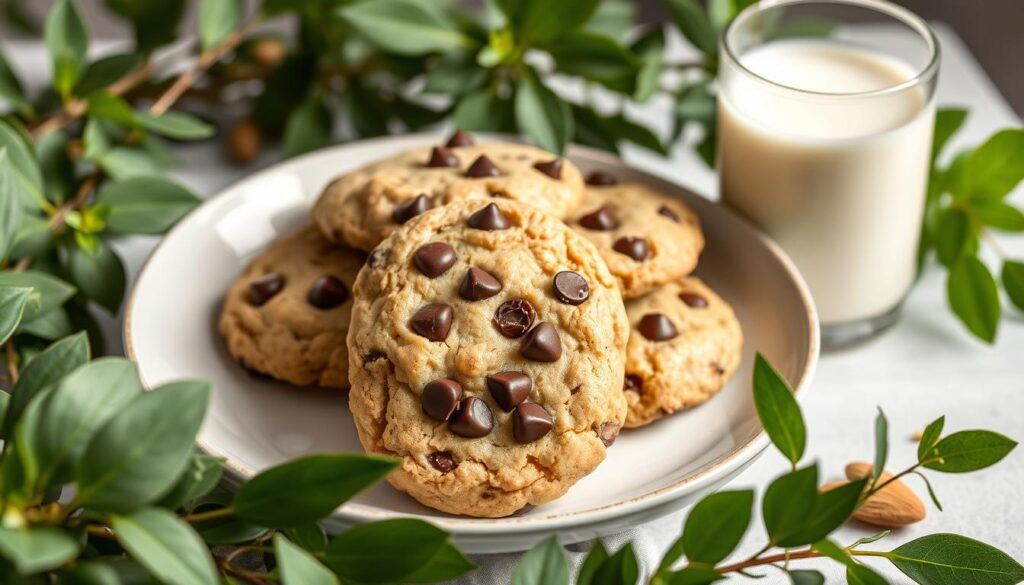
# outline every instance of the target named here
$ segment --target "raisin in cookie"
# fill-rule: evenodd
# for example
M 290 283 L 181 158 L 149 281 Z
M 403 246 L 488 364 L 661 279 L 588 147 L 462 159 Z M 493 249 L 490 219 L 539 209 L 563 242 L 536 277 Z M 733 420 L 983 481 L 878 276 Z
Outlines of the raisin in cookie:
M 572 163 L 535 147 L 518 144 L 494 142 L 475 145 L 467 138 L 453 140 L 446 146 L 413 149 L 346 174 L 329 184 L 312 211 L 313 220 L 328 240 L 366 250 L 373 248 L 403 223 L 425 211 L 457 200 L 503 198 L 524 202 L 559 218 L 565 218 L 583 199 L 583 182 L 580 172 Z
M 354 302 L 349 338 L 351 391 L 350 404 L 360 440 L 368 452 L 401 456 L 403 465 L 388 477 L 392 484 L 428 506 L 450 513 L 484 517 L 503 517 L 559 497 L 605 458 L 606 448 L 615 439 L 626 415 L 621 385 L 628 328 L 623 303 L 616 284 L 593 245 L 554 218 L 530 206 L 506 200 L 492 202 L 465 199 L 426 213 L 404 225 L 371 253 L 353 288 Z
M 295 385 L 316 385 L 343 388 L 348 387 L 348 356 L 345 342 L 351 309 L 350 288 L 365 259 L 365 253 L 330 244 L 311 226 L 278 240 L 251 262 L 243 274 L 227 292 L 220 320 L 220 329 L 230 354 L 247 368 Z
M 627 301 L 626 308 L 632 328 L 627 349 L 626 373 L 623 388 L 629 406 L 625 427 L 639 427 L 680 410 L 700 404 L 720 390 L 739 365 L 741 359 L 742 339 L 741 328 L 731 307 L 696 277 L 685 277 L 662 287 L 643 297 Z
M 679 199 L 668 197 L 645 185 L 634 183 L 619 183 L 610 175 L 596 172 L 587 177 L 588 186 L 584 202 L 570 220 L 570 224 L 597 246 L 612 272 L 619 281 L 623 296 L 627 299 L 636 297 L 663 284 L 689 274 L 696 266 L 704 241 L 697 217 L 691 209 Z

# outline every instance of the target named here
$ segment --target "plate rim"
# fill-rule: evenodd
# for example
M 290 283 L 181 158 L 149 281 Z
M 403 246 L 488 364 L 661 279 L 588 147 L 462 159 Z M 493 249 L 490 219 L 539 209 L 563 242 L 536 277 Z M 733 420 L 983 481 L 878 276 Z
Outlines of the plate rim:
M 756 434 L 718 459 L 703 466 L 693 474 L 641 495 L 611 503 L 582 510 L 539 516 L 492 518 L 474 518 L 465 516 L 429 517 L 420 514 L 394 511 L 350 501 L 333 511 L 327 520 L 339 520 L 349 525 L 394 518 L 418 518 L 461 535 L 500 535 L 504 533 L 550 531 L 596 524 L 612 519 L 640 513 L 684 497 L 716 482 L 756 458 L 770 443 L 763 426 Z M 140 267 L 125 303 L 122 330 L 122 348 L 127 358 L 138 364 L 133 344 L 132 319 L 139 287 L 159 250 L 187 223 L 229 193 L 281 171 L 283 167 L 310 162 L 314 159 L 336 157 L 348 150 L 394 142 L 397 148 L 406 148 L 422 141 L 437 141 L 442 132 L 424 132 L 379 137 L 342 143 L 274 163 L 223 187 L 180 218 L 172 228 L 161 236 Z M 568 146 L 565 156 L 570 159 L 578 155 L 597 162 L 624 167 L 642 176 L 644 182 L 665 184 L 704 200 L 744 224 L 779 263 L 795 288 L 806 311 L 806 323 L 809 334 L 807 354 L 792 393 L 798 399 L 803 399 L 811 384 L 820 355 L 820 334 L 816 306 L 806 283 L 793 262 L 777 243 L 743 217 L 687 187 L 660 175 L 631 165 L 618 156 L 590 147 L 573 143 Z M 230 483 L 235 485 L 256 475 L 198 437 L 195 444 L 206 454 L 223 458 Z M 522 137 L 489 133 L 475 133 L 484 141 L 522 141 Z M 139 368 L 139 377 L 144 391 L 152 390 Z

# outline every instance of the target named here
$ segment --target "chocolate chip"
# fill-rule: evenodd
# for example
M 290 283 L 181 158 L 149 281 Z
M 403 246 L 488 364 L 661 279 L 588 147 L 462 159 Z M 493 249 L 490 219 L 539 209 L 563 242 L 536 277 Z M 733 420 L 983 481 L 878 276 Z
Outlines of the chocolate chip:
M 658 313 L 650 313 L 643 316 L 638 325 L 638 329 L 642 336 L 652 341 L 663 341 L 672 339 L 678 335 L 678 333 L 674 325 L 665 315 Z
M 525 402 L 516 407 L 513 417 L 513 436 L 518 443 L 530 443 L 539 439 L 547 434 L 553 428 L 553 421 L 549 413 L 540 405 L 530 402 Z
M 432 341 L 442 341 L 446 339 L 452 323 L 453 315 L 452 309 L 449 305 L 441 303 L 431 303 L 420 308 L 411 319 L 411 328 L 418 334 Z
M 456 468 L 458 464 L 451 453 L 446 451 L 429 453 L 426 458 L 434 468 L 443 474 L 448 473 Z
M 473 178 L 496 177 L 501 175 L 500 171 L 486 155 L 480 155 L 466 171 L 466 177 Z
M 615 241 L 613 245 L 614 250 L 629 257 L 638 262 L 645 260 L 650 257 L 650 250 L 648 242 L 644 239 L 638 237 L 626 236 Z
M 532 305 L 526 299 L 509 299 L 503 303 L 496 309 L 493 319 L 494 324 L 505 337 L 516 338 L 523 336 L 530 328 L 535 318 L 536 313 Z
M 535 509 L 535 505 L 531 504 L 525 504 L 523 507 L 509 515 L 509 517 L 520 517 L 531 511 Z
M 642 392 L 643 382 L 641 377 L 635 374 L 626 374 L 624 380 L 623 390 L 627 391 Z
M 678 214 L 666 205 L 661 205 L 658 210 L 658 214 L 662 215 L 677 223 L 680 221 Z
M 503 230 L 509 228 L 509 223 L 508 219 L 496 204 L 491 203 L 469 216 L 467 223 L 471 228 L 489 231 Z
M 427 163 L 427 167 L 434 168 L 459 167 L 459 159 L 449 150 L 442 146 L 437 146 L 432 149 L 431 155 Z
M 587 229 L 599 231 L 608 231 L 613 230 L 619 227 L 620 223 L 615 214 L 613 209 L 606 205 L 591 213 L 583 216 L 579 220 L 580 225 Z
M 580 305 L 588 299 L 589 295 L 589 286 L 585 278 L 576 272 L 570 271 L 561 271 L 554 276 L 553 283 L 554 296 L 561 302 L 572 305 Z
M 446 144 L 447 147 L 456 147 L 471 146 L 475 144 L 473 137 L 468 133 L 458 129 L 449 139 Z
M 365 260 L 365 264 L 371 268 L 380 268 L 384 266 L 386 262 L 389 250 L 378 248 L 370 252 Z
M 520 353 L 528 359 L 541 362 L 553 362 L 558 360 L 562 353 L 562 349 L 558 332 L 550 323 L 541 322 L 527 334 L 521 345 Z
M 405 201 L 396 206 L 392 214 L 392 218 L 399 224 L 403 224 L 415 217 L 431 209 L 434 205 L 425 194 L 421 194 L 410 200 Z
M 364 355 L 363 360 L 364 365 L 376 362 L 377 361 L 386 357 L 386 355 L 382 352 L 374 350 Z
M 601 424 L 598 431 L 598 436 L 604 445 L 607 447 L 613 444 L 619 434 L 620 426 L 614 422 L 607 421 Z
M 550 161 L 544 162 L 538 162 L 533 165 L 535 169 L 548 176 L 559 181 L 561 177 L 563 163 L 561 158 L 557 158 Z
M 433 242 L 424 245 L 417 249 L 414 255 L 414 262 L 421 272 L 429 278 L 435 278 L 443 274 L 453 266 L 456 260 L 456 254 L 454 249 L 450 245 L 440 242 Z
M 346 287 L 340 280 L 333 276 L 323 276 L 316 280 L 308 292 L 307 299 L 310 304 L 321 309 L 328 309 L 336 307 L 345 302 L 349 297 L 349 293 Z
M 720 376 L 724 374 L 726 370 L 720 363 L 716 361 L 712 361 L 709 366 L 714 370 L 716 374 Z
M 483 270 L 475 267 L 470 267 L 460 285 L 459 293 L 462 298 L 471 301 L 477 301 L 489 298 L 497 294 L 501 291 L 502 285 L 494 276 Z
M 484 401 L 476 397 L 471 396 L 462 400 L 457 410 L 449 423 L 449 429 L 456 435 L 467 438 L 478 438 L 488 435 L 493 427 L 493 417 L 491 411 Z
M 532 380 L 525 373 L 514 371 L 505 371 L 486 376 L 486 382 L 489 390 L 496 403 L 507 413 L 526 400 L 532 388 Z
M 258 307 L 266 303 L 283 289 L 285 282 L 284 277 L 275 273 L 270 273 L 250 282 L 248 289 L 248 297 L 251 304 Z
M 458 407 L 463 391 L 461 384 L 455 380 L 444 378 L 429 383 L 424 386 L 420 396 L 422 408 L 427 415 L 437 420 L 446 421 Z
M 587 177 L 586 182 L 588 185 L 597 186 L 608 186 L 615 185 L 619 182 L 615 176 L 599 171 L 593 171 Z
M 708 304 L 707 300 L 702 296 L 698 294 L 690 292 L 683 292 L 678 295 L 680 299 L 691 308 L 706 308 Z

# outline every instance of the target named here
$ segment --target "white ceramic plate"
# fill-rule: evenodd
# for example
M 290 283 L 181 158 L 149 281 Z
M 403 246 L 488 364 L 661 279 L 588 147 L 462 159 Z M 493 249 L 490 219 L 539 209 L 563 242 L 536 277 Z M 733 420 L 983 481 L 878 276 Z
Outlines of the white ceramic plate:
M 479 519 L 451 516 L 428 509 L 383 483 L 343 505 L 325 524 L 336 531 L 347 525 L 399 516 L 422 517 L 453 533 L 457 543 L 469 553 L 525 550 L 549 533 L 558 532 L 565 544 L 603 536 L 682 508 L 728 481 L 753 461 L 768 444 L 753 407 L 750 380 L 754 351 L 762 351 L 800 393 L 807 390 L 818 355 L 817 321 L 810 295 L 793 265 L 776 245 L 725 209 L 678 186 L 625 166 L 621 160 L 591 149 L 573 147 L 568 156 L 586 172 L 600 168 L 624 179 L 645 182 L 686 201 L 700 215 L 707 241 L 697 274 L 736 308 L 746 338 L 743 363 L 726 388 L 706 404 L 639 430 L 624 432 L 610 450 L 607 460 L 560 499 L 513 519 Z M 180 378 L 205 378 L 215 383 L 212 403 L 198 440 L 204 450 L 227 459 L 228 481 L 237 482 L 263 469 L 310 452 L 361 451 L 342 393 L 299 389 L 249 376 L 227 354 L 215 329 L 222 295 L 250 259 L 272 240 L 308 221 L 308 210 L 323 187 L 338 174 L 403 149 L 438 143 L 438 136 L 418 135 L 363 141 L 316 152 L 261 171 L 214 196 L 176 225 L 153 253 L 136 282 L 126 310 L 124 337 L 128 356 L 136 360 L 147 388 Z

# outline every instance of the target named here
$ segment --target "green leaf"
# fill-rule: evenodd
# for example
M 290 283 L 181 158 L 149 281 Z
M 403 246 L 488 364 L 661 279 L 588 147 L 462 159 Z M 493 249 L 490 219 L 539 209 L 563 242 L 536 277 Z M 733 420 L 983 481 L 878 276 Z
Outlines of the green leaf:
M 16 235 L 9 255 L 10 259 L 35 258 L 43 257 L 50 249 L 53 241 L 49 218 L 35 217 L 29 217 L 23 221 Z
M 81 332 L 55 342 L 30 360 L 22 367 L 18 381 L 13 388 L 10 401 L 3 419 L 3 430 L 0 436 L 7 437 L 32 398 L 49 386 L 56 383 L 72 371 L 88 362 L 90 355 L 90 348 L 85 334 Z
M 163 172 L 160 165 L 148 152 L 136 148 L 122 147 L 113 147 L 98 156 L 97 161 L 101 168 L 116 181 L 134 177 L 159 175 Z
M 606 549 L 601 540 L 595 540 L 592 545 L 591 549 L 587 555 L 577 577 L 576 585 L 600 585 L 593 582 L 597 572 L 603 564 L 609 557 Z
M 667 5 L 674 22 L 679 30 L 690 43 L 707 56 L 717 55 L 717 35 L 705 11 L 696 0 L 667 0 Z
M 138 67 L 141 61 L 140 55 L 134 52 L 111 55 L 97 60 L 86 67 L 74 89 L 75 95 L 86 96 L 94 92 L 102 90 L 119 80 Z
M 683 551 L 690 562 L 698 562 L 713 566 L 726 558 L 740 542 L 750 523 L 754 498 L 754 492 L 750 490 L 742 491 L 721 491 L 706 497 L 695 505 L 686 519 L 682 540 Z M 666 558 L 662 561 L 664 569 L 668 569 L 679 557 L 664 565 Z
M 637 583 L 639 576 L 638 563 L 631 543 L 627 543 L 614 554 L 610 556 L 607 561 L 602 564 L 593 577 L 593 584 L 613 584 L 633 585 Z
M 66 311 L 62 308 L 56 308 L 31 320 L 24 321 L 20 324 L 16 333 L 23 333 L 35 336 L 45 340 L 56 340 L 72 333 L 72 325 Z
M 239 25 L 243 9 L 241 0 L 201 0 L 199 7 L 198 21 L 199 35 L 203 49 L 208 50 L 216 46 L 228 36 Z
M 652 131 L 646 127 L 627 119 L 622 113 L 600 119 L 600 124 L 604 127 L 610 137 L 617 141 L 625 140 L 667 157 L 668 152 L 666 148 Z
M 324 147 L 330 144 L 332 125 L 330 112 L 319 98 L 315 96 L 296 109 L 289 115 L 286 123 L 283 140 L 284 146 L 284 157 L 289 158 Z
M 76 180 L 75 164 L 69 154 L 69 141 L 65 130 L 57 129 L 45 133 L 36 142 L 36 151 L 41 172 L 45 178 L 44 187 L 46 197 L 52 202 L 59 204 L 67 200 L 72 194 Z
M 985 430 L 969 430 L 954 433 L 943 438 L 931 449 L 923 465 L 927 468 L 949 473 L 959 473 L 975 471 L 993 465 L 1001 460 L 1017 446 L 1016 442 L 998 433 Z
M 793 570 L 788 572 L 793 585 L 824 585 L 825 581 L 824 575 L 818 571 L 814 570 Z
M 536 545 L 522 557 L 515 569 L 511 581 L 512 585 L 569 585 L 569 569 L 568 562 L 565 552 L 556 535 L 552 535 Z
M 972 199 L 985 199 L 990 200 L 1002 198 L 1009 194 L 1024 177 L 1024 158 L 1021 154 L 1024 150 L 1024 129 L 1014 128 L 1000 131 L 993 135 L 970 155 L 966 170 L 967 189 Z
M 105 205 L 110 207 L 110 213 L 106 220 L 107 228 L 120 233 L 153 234 L 162 234 L 171 227 L 182 217 L 198 205 L 202 201 L 189 190 L 178 183 L 162 177 L 137 177 L 118 181 L 107 181 L 99 191 L 95 200 L 96 205 Z
M 888 451 L 888 422 L 881 408 L 879 406 L 875 421 L 875 453 L 872 476 L 872 486 L 877 483 L 878 479 L 885 470 L 887 461 Z
M 140 126 L 136 113 L 127 101 L 106 91 L 99 91 L 89 96 L 87 102 L 87 111 L 90 116 L 102 119 L 129 128 L 136 128 Z
M 189 459 L 188 464 L 175 485 L 159 502 L 159 506 L 171 509 L 176 509 L 190 502 L 206 495 L 215 488 L 223 475 L 224 461 L 220 458 L 197 453 L 193 453 Z
M 1001 307 L 996 282 L 985 264 L 974 256 L 964 256 L 955 263 L 949 273 L 947 283 L 947 296 L 949 304 L 953 311 L 973 334 L 991 344 L 995 338 L 1001 314 Z
M 811 513 L 807 516 L 802 527 L 793 535 L 780 538 L 778 544 L 785 547 L 791 547 L 814 543 L 826 537 L 845 523 L 857 509 L 862 494 L 867 485 L 868 481 L 864 479 L 850 482 L 846 484 L 816 495 Z
M 1024 566 L 1003 552 L 985 543 L 955 534 L 934 534 L 925 536 L 903 544 L 889 553 L 886 557 L 901 571 L 920 585 L 943 585 L 953 583 L 971 583 L 977 585 L 1011 585 L 1024 580 Z
M 621 0 L 604 0 L 598 4 L 592 16 L 584 23 L 583 30 L 593 33 L 607 36 L 621 42 L 626 38 L 634 27 L 635 15 L 635 9 L 632 3 Z
M 885 530 L 876 534 L 866 537 L 859 538 L 851 544 L 848 548 L 853 549 L 861 545 L 865 544 L 869 544 L 875 542 L 884 538 L 891 534 L 891 530 Z
M 761 353 L 756 355 L 753 377 L 753 391 L 756 410 L 768 436 L 776 446 L 791 462 L 794 468 L 803 455 L 806 443 L 806 431 L 801 411 L 789 385 Z
M 185 0 L 161 0 L 157 2 L 150 0 L 105 0 L 105 4 L 111 11 L 127 20 L 133 25 L 137 51 L 148 52 L 156 48 L 174 41 L 177 37 L 177 29 L 184 10 Z
M 573 134 L 573 121 L 569 105 L 544 85 L 532 69 L 527 69 L 519 83 L 515 100 L 515 109 L 518 127 L 524 133 L 530 136 L 540 148 L 561 155 Z
M 1024 231 L 1024 212 L 1010 204 L 997 200 L 993 201 L 985 200 L 979 201 L 971 200 L 971 213 L 985 225 L 995 229 L 1012 232 L 1019 232 Z
M 54 569 L 76 557 L 79 551 L 78 543 L 62 531 L 55 528 L 44 526 L 34 526 L 24 529 L 0 528 L 0 550 L 6 558 L 12 561 L 20 574 L 27 575 Z
M 31 287 L 33 290 L 30 301 L 26 308 L 24 316 L 24 320 L 32 320 L 62 305 L 74 295 L 76 289 L 63 281 L 47 273 L 33 270 L 27 270 L 20 272 L 0 272 L 0 287 Z
M 817 502 L 817 484 L 818 472 L 816 464 L 783 475 L 771 483 L 763 495 L 762 512 L 766 529 L 772 543 L 777 544 L 788 540 L 799 534 L 807 523 L 813 512 Z
M 337 585 L 339 582 L 337 578 L 313 556 L 289 541 L 280 534 L 276 534 L 273 539 L 274 552 L 279 574 L 283 585 Z
M 144 112 L 135 113 L 135 117 L 139 125 L 160 135 L 179 140 L 198 140 L 208 138 L 214 135 L 216 131 L 215 127 L 192 115 L 176 111 L 168 111 L 158 116 L 153 116 Z M 218 3 L 228 3 L 233 0 L 212 0 Z
M 977 246 L 977 237 L 972 229 L 969 217 L 962 211 L 955 209 L 947 209 L 939 215 L 935 245 L 938 258 L 943 265 L 951 267 L 963 256 L 973 253 Z
M 723 30 L 730 20 L 735 16 L 737 9 L 733 0 L 707 0 L 707 8 L 708 18 L 714 30 L 718 33 Z
M 323 558 L 323 563 L 343 579 L 364 583 L 375 583 L 400 582 L 428 564 L 447 542 L 447 533 L 421 520 L 403 518 L 381 521 L 359 525 L 347 530 L 330 542 Z
M 52 65 L 54 87 L 61 96 L 69 96 L 79 76 L 82 66 L 82 61 L 88 49 L 88 34 L 77 7 L 73 0 L 58 0 L 49 13 L 45 27 L 45 38 Z
M 853 563 L 847 565 L 847 581 L 849 585 L 888 585 L 887 581 L 873 570 L 862 564 Z
M 121 305 L 126 284 L 126 277 L 123 265 L 118 255 L 108 245 L 102 245 L 94 252 L 85 251 L 78 247 L 69 249 L 68 269 L 79 290 L 90 299 L 98 303 L 112 314 L 116 314 Z
M 42 179 L 39 164 L 30 146 L 19 130 L 20 126 L 16 122 L 9 119 L 0 118 L 0 148 L 6 147 L 7 155 L 14 168 L 18 195 L 25 206 L 39 207 L 45 205 L 45 198 L 43 194 Z
M 708 82 L 700 82 L 688 86 L 679 93 L 675 107 L 677 115 L 684 121 L 695 121 L 705 124 L 713 124 L 717 108 L 716 99 L 710 90 Z
M 964 108 L 939 108 L 936 113 L 932 146 L 932 160 L 936 159 L 941 153 L 951 137 L 960 129 L 966 119 L 968 111 Z
M 634 91 L 639 65 L 634 56 L 612 38 L 582 31 L 578 31 L 561 36 L 547 48 L 559 70 L 569 75 L 579 76 L 603 85 L 614 91 L 630 94 Z
M 478 65 L 473 54 L 468 52 L 454 52 L 443 56 L 427 73 L 425 84 L 422 91 L 426 93 L 436 93 L 458 95 L 464 94 L 483 85 L 490 73 Z
M 477 568 L 474 564 L 465 557 L 456 547 L 449 543 L 445 543 L 434 555 L 426 565 L 403 578 L 403 582 L 410 583 L 425 583 L 446 582 L 469 573 Z
M 528 45 L 541 45 L 560 38 L 566 34 L 576 30 L 594 14 L 599 2 L 598 0 L 562 0 L 555 2 L 544 0 L 521 0 L 522 8 L 513 12 L 515 19 L 510 15 L 509 19 L 521 39 Z
M 217 585 L 219 580 L 208 550 L 194 530 L 186 523 L 169 511 L 157 508 L 147 508 L 126 516 L 113 516 L 112 524 L 120 544 L 135 559 L 143 565 L 159 580 L 170 585 Z
M 305 550 L 312 552 L 319 552 L 325 549 L 328 541 L 326 534 L 322 527 L 317 522 L 312 522 L 302 525 L 285 529 L 284 532 L 290 540 Z
M 176 483 L 188 464 L 194 441 L 205 414 L 211 391 L 210 384 L 205 382 L 178 382 L 165 385 L 136 397 L 95 434 L 81 458 L 76 476 L 78 491 L 76 497 L 80 504 L 94 510 L 117 513 L 130 512 L 166 494 Z
M 919 442 L 917 454 L 918 460 L 920 462 L 926 459 L 933 446 L 937 443 L 941 435 L 944 426 L 945 416 L 941 416 L 929 424 L 923 431 Z
M 17 186 L 15 182 L 15 169 L 8 156 L 6 147 L 0 146 L 0 261 L 6 258 L 10 252 L 21 223 L 23 202 L 17 193 Z
M 714 569 L 698 566 L 689 566 L 681 570 L 671 573 L 667 578 L 660 582 L 666 585 L 707 585 L 723 579 L 723 575 Z
M 339 13 L 346 22 L 371 42 L 383 50 L 401 55 L 415 56 L 435 52 L 443 52 L 476 47 L 478 42 L 460 31 L 455 25 L 441 10 L 427 2 L 417 2 L 410 0 L 364 0 L 341 8 Z
M 824 539 L 813 544 L 812 549 L 823 554 L 824 556 L 842 564 L 848 567 L 856 564 L 847 550 L 827 539 Z
M 515 114 L 511 100 L 501 98 L 486 89 L 481 89 L 464 95 L 458 102 L 453 113 L 453 121 L 456 128 L 471 131 L 506 133 L 516 131 Z
M 33 440 L 34 452 L 39 461 L 41 482 L 46 483 L 52 479 L 56 481 L 69 479 L 80 455 L 95 432 L 100 428 L 114 415 L 122 410 L 141 390 L 135 366 L 127 360 L 116 358 L 100 358 L 73 371 L 60 381 L 54 392 L 47 396 L 41 419 Z
M 1001 279 L 1008 296 L 1013 304 L 1019 309 L 1024 311 L 1024 262 L 1007 260 L 1003 264 L 1001 275 Z
M 266 470 L 257 475 L 238 490 L 232 505 L 241 518 L 257 525 L 275 528 L 294 526 L 321 519 L 357 493 L 379 481 L 397 466 L 397 460 L 383 457 L 338 453 L 305 456 Z
M 226 545 L 246 543 L 259 539 L 267 533 L 267 529 L 247 523 L 235 517 L 224 517 L 210 520 L 197 524 L 196 529 L 203 541 L 209 545 Z
M 650 32 L 645 35 L 633 45 L 632 50 L 640 56 L 640 67 L 636 77 L 636 85 L 632 98 L 635 102 L 644 103 L 661 89 L 661 75 L 664 63 L 664 38 L 662 26 L 655 26 Z
M 0 290 L 0 343 L 6 342 L 21 322 L 24 314 L 26 305 L 31 297 L 32 288 L 22 287 L 2 286 Z
M 24 89 L 17 75 L 11 67 L 3 51 L 0 49 L 0 99 L 5 99 L 19 111 L 25 114 L 32 114 L 33 110 L 30 102 L 24 92 Z
M 939 511 L 943 511 L 943 507 L 936 494 L 931 483 L 927 477 L 922 473 L 914 471 L 914 474 L 921 478 L 925 485 L 929 496 L 933 503 Z

